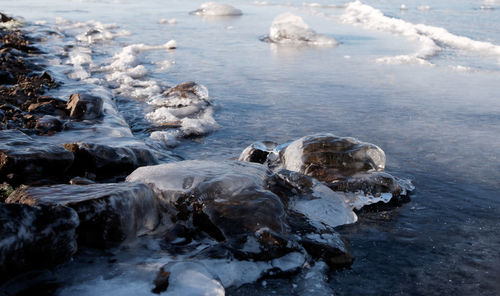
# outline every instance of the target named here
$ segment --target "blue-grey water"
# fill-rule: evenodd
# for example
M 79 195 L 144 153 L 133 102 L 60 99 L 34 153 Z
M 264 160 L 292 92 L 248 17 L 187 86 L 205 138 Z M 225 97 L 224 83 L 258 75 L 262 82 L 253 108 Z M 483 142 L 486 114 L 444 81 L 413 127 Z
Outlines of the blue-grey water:
M 410 203 L 385 212 L 360 214 L 359 223 L 342 227 L 340 231 L 348 242 L 356 260 L 350 269 L 329 273 L 329 285 L 337 295 L 500 295 L 500 184 L 500 51 L 494 47 L 500 45 L 500 1 L 420 1 L 368 0 L 362 2 L 380 11 L 387 17 L 445 29 L 458 39 L 465 37 L 490 44 L 492 49 L 477 49 L 474 44 L 457 46 L 436 37 L 440 52 L 427 59 L 428 64 L 404 63 L 400 64 L 382 63 L 376 59 L 411 54 L 421 47 L 420 41 L 396 30 L 388 30 L 342 21 L 346 9 L 343 1 L 315 1 L 320 4 L 337 4 L 337 8 L 305 4 L 301 1 L 225 1 L 243 11 L 240 17 L 209 19 L 187 14 L 205 1 L 118 0 L 114 1 L 49 1 L 3 0 L 0 7 L 4 12 L 25 18 L 29 29 L 41 35 L 44 29 L 61 30 L 61 18 L 73 23 L 94 20 L 105 24 L 113 23 L 130 34 L 93 45 L 91 56 L 95 64 L 109 64 L 115 54 L 130 44 L 160 45 L 174 38 L 177 43 L 176 51 L 153 51 L 141 54 L 138 61 L 148 69 L 148 74 L 140 79 L 171 85 L 190 80 L 206 85 L 216 106 L 213 116 L 221 128 L 204 137 L 184 140 L 176 148 L 164 148 L 186 159 L 234 159 L 248 145 L 257 140 L 270 140 L 281 143 L 318 132 L 329 132 L 342 136 L 351 136 L 379 145 L 387 155 L 387 171 L 412 180 L 417 189 Z M 340 42 L 336 47 L 287 46 L 261 42 L 258 38 L 268 34 L 272 19 L 283 12 L 291 12 L 302 17 L 311 28 Z M 144 102 L 115 92 L 118 108 L 131 126 L 138 141 L 148 140 L 149 134 L 144 130 Z M 266 285 L 251 285 L 226 291 L 233 295 L 253 295 L 294 294 L 290 281 L 277 280 Z M 61 93 L 71 93 L 71 87 L 92 88 L 97 84 L 109 89 L 107 83 L 71 80 L 64 73 L 69 67 L 61 56 L 61 64 L 52 67 L 66 82 Z M 119 273 L 90 282 L 89 286 L 68 282 L 79 287 L 80 294 L 95 295 L 108 286 L 105 280 L 120 277 Z M 49 55 L 58 56 L 66 42 L 75 42 L 68 29 L 63 37 L 42 43 Z M 131 296 L 142 291 L 149 293 L 149 286 L 129 281 Z M 89 70 L 92 78 L 104 79 L 103 72 Z M 158 24 L 162 18 L 177 20 L 176 24 Z M 170 61 L 170 66 L 160 71 L 157 62 Z M 154 277 L 155 270 L 144 270 L 147 279 Z

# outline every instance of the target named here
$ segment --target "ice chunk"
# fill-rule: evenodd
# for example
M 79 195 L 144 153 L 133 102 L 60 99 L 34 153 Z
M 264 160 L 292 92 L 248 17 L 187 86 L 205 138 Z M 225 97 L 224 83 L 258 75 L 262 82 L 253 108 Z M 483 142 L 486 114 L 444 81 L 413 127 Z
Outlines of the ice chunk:
M 377 59 L 378 62 L 394 64 L 406 63 L 432 65 L 429 59 L 434 56 L 439 54 L 442 50 L 441 46 L 445 46 L 466 51 L 483 53 L 500 56 L 500 46 L 487 42 L 473 40 L 467 37 L 455 35 L 440 27 L 430 26 L 422 24 L 415 24 L 399 19 L 386 16 L 379 10 L 358 1 L 354 1 L 349 3 L 340 19 L 345 23 L 362 26 L 368 29 L 372 29 L 391 33 L 407 37 L 411 40 L 415 40 L 420 43 L 420 47 L 415 53 L 407 55 L 402 55 L 394 57 L 385 57 Z M 419 10 L 429 10 L 428 6 L 421 6 Z
M 199 9 L 195 10 L 190 13 L 194 15 L 205 16 L 237 16 L 242 15 L 242 11 L 231 6 L 230 5 L 213 2 L 206 2 L 201 5 Z
M 195 296 L 198 295 L 202 296 L 206 295 L 221 296 L 225 295 L 225 291 L 222 285 L 202 264 L 191 262 L 179 262 L 170 265 L 167 272 L 169 271 L 167 295 L 191 295 Z
M 167 24 L 172 25 L 177 24 L 177 20 L 175 18 L 169 19 L 167 19 L 163 18 L 158 21 L 158 24 Z
M 306 24 L 300 16 L 297 16 L 290 13 L 285 13 L 278 16 L 273 20 L 268 37 L 271 42 L 283 44 L 302 44 L 330 46 L 339 44 L 336 40 L 332 38 L 318 34 Z

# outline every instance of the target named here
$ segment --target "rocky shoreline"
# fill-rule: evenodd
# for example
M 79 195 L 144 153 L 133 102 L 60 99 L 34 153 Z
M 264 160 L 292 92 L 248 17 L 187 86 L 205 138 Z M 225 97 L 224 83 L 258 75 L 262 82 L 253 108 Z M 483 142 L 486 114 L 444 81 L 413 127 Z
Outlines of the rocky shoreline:
M 41 53 L 21 30 L 0 28 L 0 175 L 0 288 L 9 286 L 9 280 L 24 273 L 51 268 L 69 260 L 84 248 L 106 250 L 126 245 L 141 237 L 150 237 L 158 241 L 163 251 L 183 259 L 172 261 L 161 267 L 150 287 L 153 293 L 167 292 L 173 295 L 188 291 L 193 294 L 225 294 L 223 289 L 274 277 L 308 276 L 311 272 L 349 267 L 354 259 L 335 227 L 356 222 L 358 211 L 398 204 L 407 200 L 413 187 L 409 181 L 400 179 L 385 172 L 385 153 L 376 145 L 329 134 L 320 134 L 304 137 L 288 143 L 257 142 L 243 150 L 239 159 L 218 161 L 191 160 L 159 164 L 155 152 L 144 146 L 129 145 L 116 146 L 90 142 L 54 142 L 49 140 L 57 134 L 77 130 L 84 126 L 85 133 L 107 116 L 104 99 L 88 93 L 74 93 L 68 98 L 57 98 L 46 95 L 52 88 L 63 87 L 36 61 Z M 188 83 L 171 89 L 181 96 L 195 96 Z M 13 20 L 0 14 L 3 24 Z M 1 290 L 6 296 L 16 294 Z M 186 276 L 197 280 L 186 281 Z M 235 271 L 229 275 L 227 268 Z

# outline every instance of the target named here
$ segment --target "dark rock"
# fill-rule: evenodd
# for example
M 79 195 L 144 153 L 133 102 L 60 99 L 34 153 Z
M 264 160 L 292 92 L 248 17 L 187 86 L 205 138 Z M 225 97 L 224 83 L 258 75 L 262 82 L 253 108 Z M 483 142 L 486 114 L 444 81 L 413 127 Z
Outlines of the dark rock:
M 68 182 L 72 185 L 84 185 L 95 184 L 96 182 L 91 180 L 87 178 L 81 177 L 74 177 Z
M 6 85 L 13 84 L 17 83 L 17 80 L 10 72 L 6 71 L 0 71 L 0 85 Z
M 0 181 L 7 181 L 13 185 L 24 183 L 33 183 L 42 180 L 64 180 L 67 176 L 67 172 L 73 162 L 73 154 L 65 149 L 61 146 L 39 142 L 19 131 L 13 130 L 4 130 L 0 132 Z
M 323 260 L 330 268 L 336 269 L 348 267 L 353 263 L 354 259 L 348 250 L 344 242 L 336 232 L 330 231 L 329 233 L 313 234 L 304 235 L 300 240 L 301 245 L 305 248 L 308 253 L 315 258 Z
M 144 235 L 152 232 L 164 222 L 168 224 L 169 220 L 162 219 L 162 203 L 147 185 L 135 183 L 114 183 L 112 184 L 68 185 L 62 185 L 20 188 L 14 191 L 7 199 L 6 203 L 20 203 L 35 206 L 45 205 L 70 207 L 77 212 L 80 220 L 80 225 L 77 230 L 79 244 L 101 248 L 119 243 L 129 239 L 134 239 L 138 236 Z
M 20 204 L 6 204 L 0 203 L 0 283 L 18 274 L 36 269 L 48 268 L 67 261 L 77 251 L 76 236 L 76 228 L 79 224 L 76 212 L 68 207 L 60 206 L 51 206 L 41 205 L 36 207 Z
M 70 118 L 77 120 L 92 120 L 97 119 L 103 116 L 103 101 L 101 98 L 87 94 L 76 93 L 71 95 L 68 101 L 66 109 L 68 109 Z
M 110 180 L 124 177 L 138 167 L 141 166 L 156 164 L 158 161 L 152 152 L 148 148 L 134 147 L 114 147 L 96 144 L 76 143 L 68 143 L 63 146 L 73 154 L 75 160 L 70 170 L 72 175 L 77 176 L 87 176 L 90 174 L 94 174 L 97 180 Z
M 358 173 L 341 180 L 336 181 L 328 184 L 330 188 L 337 191 L 354 192 L 361 192 L 365 194 L 369 194 L 390 193 L 394 196 L 399 196 L 403 191 L 396 178 L 389 174 L 384 172 L 373 172 L 369 173 Z
M 254 162 L 263 164 L 267 161 L 268 156 L 278 145 L 277 143 L 269 141 L 265 141 L 261 142 L 257 142 L 252 144 L 244 150 L 241 154 L 239 158 L 240 161 Z
M 63 127 L 63 123 L 56 117 L 49 115 L 45 115 L 37 120 L 37 122 L 35 128 L 39 134 L 51 134 L 62 131 Z
M 0 22 L 4 23 L 7 22 L 11 21 L 14 19 L 2 13 L 0 13 Z

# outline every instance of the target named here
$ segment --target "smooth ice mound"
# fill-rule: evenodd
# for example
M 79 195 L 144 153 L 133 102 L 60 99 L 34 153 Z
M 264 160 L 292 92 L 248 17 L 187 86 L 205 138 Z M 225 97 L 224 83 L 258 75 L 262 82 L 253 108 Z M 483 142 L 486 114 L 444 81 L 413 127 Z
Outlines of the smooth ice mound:
M 215 16 L 213 17 L 222 16 L 238 16 L 242 15 L 242 11 L 230 5 L 213 2 L 206 2 L 201 5 L 200 8 L 196 10 L 191 12 L 190 14 L 202 16 Z
M 276 17 L 273 21 L 270 30 L 268 38 L 264 38 L 263 41 L 268 40 L 271 42 L 282 44 L 298 44 L 296 45 L 305 44 L 319 46 L 333 46 L 339 43 L 333 38 L 318 34 L 306 24 L 300 16 L 297 16 L 290 13 L 285 13 Z
M 433 65 L 429 60 L 440 53 L 444 47 L 472 52 L 484 53 L 489 55 L 500 56 L 500 46 L 487 42 L 473 40 L 467 37 L 455 35 L 440 27 L 430 26 L 422 24 L 415 24 L 398 19 L 386 16 L 379 10 L 374 8 L 359 1 L 355 1 L 348 4 L 340 19 L 345 23 L 362 26 L 364 28 L 376 30 L 404 36 L 412 40 L 418 41 L 420 45 L 418 51 L 412 54 L 389 57 L 384 57 L 377 59 L 378 62 L 392 64 L 414 64 Z

